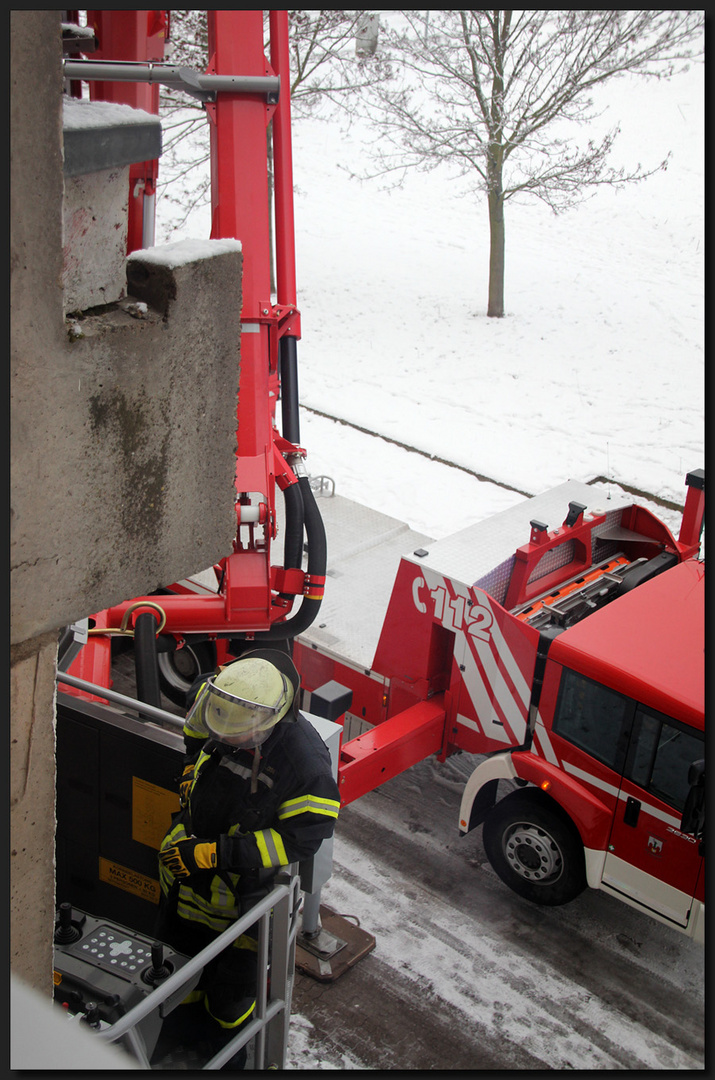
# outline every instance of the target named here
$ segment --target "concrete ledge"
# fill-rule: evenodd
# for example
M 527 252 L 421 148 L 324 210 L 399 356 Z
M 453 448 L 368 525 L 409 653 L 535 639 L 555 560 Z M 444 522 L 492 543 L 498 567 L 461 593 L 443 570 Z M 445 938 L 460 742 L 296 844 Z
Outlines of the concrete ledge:
M 236 530 L 235 494 L 236 414 L 240 364 L 241 246 L 235 239 L 171 244 L 134 253 L 131 259 L 132 295 L 110 306 L 80 314 L 67 325 L 63 347 L 51 353 L 51 361 L 39 366 L 18 355 L 14 364 L 13 403 L 11 573 L 12 643 L 20 642 L 131 597 L 144 594 L 206 568 L 231 552 Z M 52 516 L 52 530 L 45 525 L 48 507 Z
M 139 162 L 158 159 L 162 152 L 162 130 L 159 118 L 147 112 L 119 104 L 65 97 L 63 101 L 64 175 L 70 177 L 112 169 Z

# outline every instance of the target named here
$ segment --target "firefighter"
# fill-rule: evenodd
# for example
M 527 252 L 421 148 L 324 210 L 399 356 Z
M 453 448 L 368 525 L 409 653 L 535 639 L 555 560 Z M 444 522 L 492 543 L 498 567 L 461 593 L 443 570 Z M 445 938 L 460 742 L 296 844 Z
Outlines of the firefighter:
M 326 745 L 298 709 L 299 674 L 287 653 L 268 648 L 245 654 L 201 682 L 183 726 L 187 754 L 179 786 L 181 806 L 159 848 L 159 872 L 162 894 L 157 936 L 182 953 L 194 955 L 269 892 L 278 870 L 314 855 L 322 841 L 332 835 L 339 810 L 339 794 Z M 228 1041 L 255 1010 L 257 977 L 257 924 L 206 966 L 197 988 L 186 1002 L 197 1001 Z M 184 1033 L 186 1010 L 180 1007 L 173 1012 Z

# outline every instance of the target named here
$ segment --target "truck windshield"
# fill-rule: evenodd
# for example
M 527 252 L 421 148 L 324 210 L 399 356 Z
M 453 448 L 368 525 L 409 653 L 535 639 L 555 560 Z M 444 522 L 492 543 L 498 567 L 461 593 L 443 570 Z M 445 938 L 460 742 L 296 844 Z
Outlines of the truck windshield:
M 562 673 L 557 708 L 553 723 L 553 731 L 620 774 L 624 765 L 633 713 L 634 703 L 625 696 L 571 670 L 564 668 Z
M 564 667 L 562 674 L 557 705 L 553 723 L 554 732 L 681 813 L 689 790 L 688 771 L 692 762 L 704 756 L 702 734 L 672 718 L 649 708 L 605 686 Z

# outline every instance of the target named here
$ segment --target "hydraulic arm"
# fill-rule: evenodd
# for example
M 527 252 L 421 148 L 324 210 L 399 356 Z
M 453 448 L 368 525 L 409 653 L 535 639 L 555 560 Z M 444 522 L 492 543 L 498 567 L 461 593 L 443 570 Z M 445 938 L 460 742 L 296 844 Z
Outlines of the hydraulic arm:
M 182 647 L 186 640 L 232 641 L 234 649 L 245 639 L 288 640 L 304 630 L 315 618 L 323 596 L 326 556 L 325 533 L 304 465 L 305 452 L 300 448 L 297 361 L 300 321 L 296 293 L 287 11 L 269 12 L 270 63 L 264 53 L 264 12 L 221 10 L 207 12 L 209 63 L 201 92 L 209 122 L 211 159 L 212 239 L 239 238 L 243 251 L 241 340 L 235 344 L 238 381 L 236 470 L 236 536 L 232 550 L 214 567 L 218 589 L 194 592 L 174 583 L 157 596 L 136 597 L 94 616 L 89 640 L 70 670 L 72 674 L 107 687 L 110 679 L 108 638 L 114 633 L 134 634 L 138 620 L 155 620 L 155 634 L 164 638 L 158 649 Z M 156 59 L 152 36 L 165 13 L 90 12 L 100 47 L 92 61 L 73 63 L 71 77 L 92 79 L 93 95 L 158 111 L 158 81 L 176 85 L 176 69 L 142 62 Z M 273 565 L 272 546 L 277 538 L 276 487 L 286 502 L 283 564 Z M 103 62 L 110 77 L 117 69 L 116 61 L 138 60 L 121 71 L 122 82 L 101 77 Z M 142 246 L 149 231 L 145 220 L 143 230 L 130 232 L 130 249 Z M 275 247 L 272 241 L 270 198 L 274 195 Z M 282 434 L 277 428 L 276 403 L 280 398 Z M 308 548 L 307 571 L 302 568 L 305 540 Z M 150 634 L 144 647 L 156 653 Z M 270 280 L 275 267 L 275 289 Z

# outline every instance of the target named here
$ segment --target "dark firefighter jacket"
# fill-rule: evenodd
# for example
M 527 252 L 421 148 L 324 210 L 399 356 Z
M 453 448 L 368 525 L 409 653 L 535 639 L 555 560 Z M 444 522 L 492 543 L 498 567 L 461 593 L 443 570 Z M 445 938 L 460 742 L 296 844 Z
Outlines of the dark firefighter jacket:
M 160 880 L 164 893 L 174 899 L 178 916 L 215 933 L 221 932 L 242 914 L 241 896 L 260 888 L 282 867 L 309 858 L 333 832 L 340 804 L 327 747 L 310 723 L 300 714 L 296 721 L 281 721 L 259 749 L 228 751 L 209 740 L 192 738 L 193 732 L 184 732 L 191 751 L 198 741 L 201 748 L 186 760 L 196 762 L 186 807 L 175 818 L 161 845 L 162 849 L 190 835 L 205 840 L 218 840 L 218 870 L 201 871 L 179 881 L 160 863 Z

